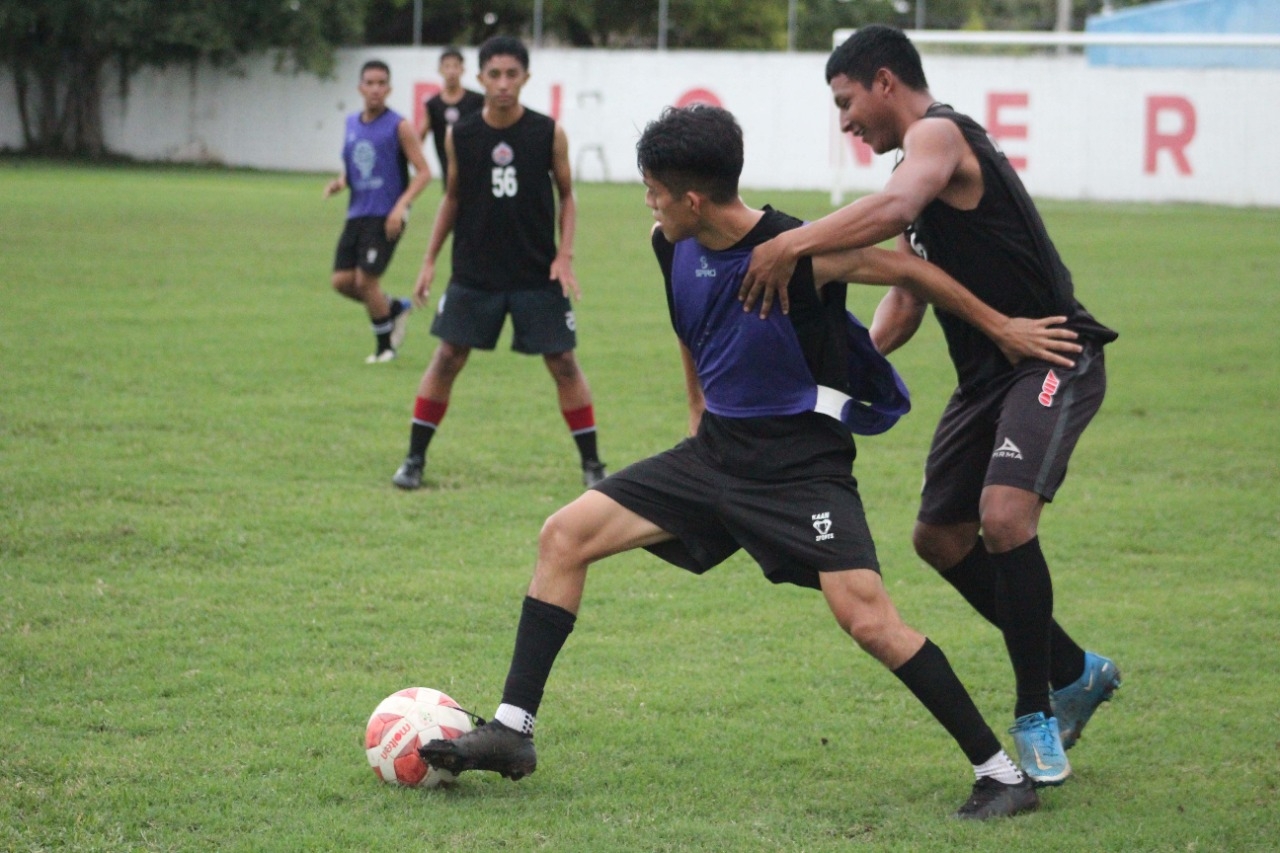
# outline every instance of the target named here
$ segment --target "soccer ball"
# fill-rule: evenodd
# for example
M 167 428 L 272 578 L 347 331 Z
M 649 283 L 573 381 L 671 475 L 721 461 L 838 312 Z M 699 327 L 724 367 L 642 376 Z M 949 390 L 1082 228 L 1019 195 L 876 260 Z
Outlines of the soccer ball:
M 432 788 L 455 781 L 454 773 L 430 767 L 418 755 L 418 748 L 433 739 L 458 737 L 472 729 L 471 719 L 451 697 L 437 690 L 424 687 L 411 687 L 399 691 L 386 698 L 376 707 L 367 724 L 365 742 L 367 759 L 378 778 L 386 782 L 405 786 Z

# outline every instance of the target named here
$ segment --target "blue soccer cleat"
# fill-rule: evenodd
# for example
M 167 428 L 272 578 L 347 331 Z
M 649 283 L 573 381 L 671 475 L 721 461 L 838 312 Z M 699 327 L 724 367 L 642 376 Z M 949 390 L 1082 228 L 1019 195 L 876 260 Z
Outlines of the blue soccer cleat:
M 1075 683 L 1051 693 L 1050 700 L 1054 714 L 1059 723 L 1064 749 L 1070 749 L 1078 741 L 1085 726 L 1100 705 L 1111 699 L 1116 689 L 1121 686 L 1120 672 L 1112 660 L 1090 652 L 1085 652 L 1085 671 Z
M 1013 736 L 1019 759 L 1019 766 L 1036 787 L 1061 785 L 1071 774 L 1071 769 L 1059 731 L 1058 722 L 1055 717 L 1046 718 L 1042 711 L 1018 717 L 1009 732 Z

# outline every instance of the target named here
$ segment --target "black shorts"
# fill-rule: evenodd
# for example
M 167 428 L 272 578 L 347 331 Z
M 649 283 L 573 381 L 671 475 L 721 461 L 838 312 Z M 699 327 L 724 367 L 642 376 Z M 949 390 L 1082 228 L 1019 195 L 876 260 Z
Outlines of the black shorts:
M 1100 407 L 1105 394 L 1106 378 L 1102 345 L 1087 341 L 1073 368 L 1049 367 L 1042 362 L 1018 369 L 1009 381 L 968 398 L 953 396 L 940 419 L 926 463 L 925 480 L 918 519 L 925 524 L 945 525 L 979 521 L 981 491 L 988 485 L 1012 486 L 1036 493 L 1051 502 L 1065 475 L 1070 457 L 1082 433 Z
M 864 568 L 879 571 L 879 564 L 854 477 L 824 475 L 773 482 L 736 477 L 707 463 L 695 448 L 696 439 L 688 439 L 676 447 L 615 472 L 593 488 L 677 538 L 646 548 L 669 563 L 702 575 L 743 547 L 758 563 L 770 581 L 820 589 L 819 572 Z
M 333 270 L 340 271 L 358 269 L 372 276 L 381 276 L 389 264 L 399 240 L 388 240 L 386 233 L 386 218 L 378 216 L 348 218 L 337 245 Z
M 551 354 L 572 351 L 576 346 L 576 321 L 570 300 L 562 292 L 558 283 L 552 283 L 549 287 L 529 290 L 491 291 L 466 286 L 452 280 L 439 301 L 431 329 L 432 334 L 452 344 L 486 350 L 495 349 L 507 315 L 511 315 L 514 334 L 512 344 L 512 350 L 526 354 Z

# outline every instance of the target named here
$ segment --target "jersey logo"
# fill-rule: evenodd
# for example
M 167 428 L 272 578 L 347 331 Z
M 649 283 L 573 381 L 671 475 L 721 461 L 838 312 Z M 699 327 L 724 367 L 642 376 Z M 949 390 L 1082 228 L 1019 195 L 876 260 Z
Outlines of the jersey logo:
M 916 229 L 912 226 L 907 229 L 906 234 L 910 246 L 914 254 L 924 260 L 928 261 L 928 252 L 926 248 L 919 239 Z
M 447 106 L 444 112 L 444 117 L 447 124 L 451 125 L 457 122 L 460 116 L 460 110 L 455 106 Z
M 1020 449 L 1006 436 L 1001 446 L 997 448 L 993 454 L 993 458 L 999 458 L 1019 460 L 1023 459 Z
M 833 525 L 829 511 L 811 515 L 812 525 L 817 534 L 814 541 L 822 541 L 834 538 L 834 534 L 830 532 Z
M 354 145 L 351 156 L 353 164 L 357 167 L 363 180 L 368 181 L 376 164 L 377 157 L 374 145 L 367 140 L 362 139 Z
M 708 277 L 715 277 L 717 274 L 717 270 L 709 267 L 709 266 L 706 256 L 702 256 L 699 258 L 700 268 L 695 271 L 695 277 L 699 278 Z
M 1053 370 L 1049 370 L 1043 383 L 1041 391 L 1038 397 L 1040 404 L 1045 407 L 1051 407 L 1055 395 L 1059 387 L 1060 382 Z
M 495 164 L 499 166 L 508 166 L 514 161 L 514 151 L 510 145 L 505 142 L 500 142 L 494 148 L 492 152 L 492 159 Z

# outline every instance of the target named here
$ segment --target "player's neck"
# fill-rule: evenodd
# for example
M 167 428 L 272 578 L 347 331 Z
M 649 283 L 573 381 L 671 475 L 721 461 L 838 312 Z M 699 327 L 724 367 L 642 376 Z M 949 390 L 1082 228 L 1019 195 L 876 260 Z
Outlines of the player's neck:
M 730 248 L 740 242 L 756 225 L 764 215 L 764 211 L 751 208 L 744 203 L 740 197 L 728 204 L 711 206 L 703 212 L 702 224 L 695 238 L 700 245 L 712 251 L 722 251 Z
M 451 105 L 455 104 L 461 100 L 465 94 L 465 89 L 460 82 L 452 85 L 447 85 L 441 90 L 440 97 L 446 103 Z
M 525 109 L 522 103 L 516 102 L 512 107 L 496 107 L 488 102 L 483 109 L 482 117 L 486 124 L 495 129 L 504 129 L 513 125 L 523 116 Z
M 366 106 L 361 115 L 361 121 L 366 124 L 371 123 L 389 110 L 385 104 L 375 108 Z

